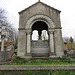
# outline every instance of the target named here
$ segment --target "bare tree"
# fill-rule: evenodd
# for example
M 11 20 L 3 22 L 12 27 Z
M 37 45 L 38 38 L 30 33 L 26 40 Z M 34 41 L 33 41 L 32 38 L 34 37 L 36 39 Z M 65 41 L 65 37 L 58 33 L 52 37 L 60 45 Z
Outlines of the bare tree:
M 5 41 L 12 42 L 14 41 L 14 37 L 16 37 L 14 35 L 15 31 L 11 24 L 7 21 L 6 13 L 5 10 L 4 10 L 0 8 L 0 41 L 1 39 L 1 32 L 4 28 L 6 31 L 6 36 Z
M 64 41 L 69 42 L 69 37 L 63 37 Z

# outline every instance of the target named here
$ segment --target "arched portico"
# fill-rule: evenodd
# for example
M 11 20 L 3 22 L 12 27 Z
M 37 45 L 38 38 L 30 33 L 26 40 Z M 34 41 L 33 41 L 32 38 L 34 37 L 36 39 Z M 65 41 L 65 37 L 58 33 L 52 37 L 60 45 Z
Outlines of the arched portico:
M 43 35 L 42 37 L 42 31 L 45 30 L 48 32 L 48 27 L 46 23 L 42 21 L 39 21 L 35 22 L 32 26 L 32 33 L 33 31 L 33 30 L 37 30 L 38 32 L 38 40 L 34 41 L 36 40 L 31 40 L 31 53 L 32 57 L 48 57 L 50 52 L 49 47 L 49 41 L 44 39 L 43 41 L 42 39 Z
M 55 28 L 55 24 L 54 23 L 48 16 L 42 15 L 35 15 L 35 16 L 30 18 L 27 22 L 25 26 L 25 29 L 31 29 L 32 26 L 35 22 L 40 21 L 45 22 L 48 26 L 49 30 L 51 27 L 52 29 Z
M 27 48 L 27 53 L 31 54 L 31 49 L 32 49 L 31 35 L 33 30 L 37 30 L 39 35 L 39 40 L 41 40 L 41 34 L 43 30 L 47 30 L 47 32 L 49 37 L 49 40 L 45 42 L 42 42 L 40 41 L 40 42 L 43 46 L 41 46 L 41 49 L 44 49 L 44 52 L 47 52 L 48 54 L 46 54 L 47 55 L 49 56 L 52 53 L 53 54 L 56 52 L 54 51 L 54 28 L 55 28 L 55 26 L 52 20 L 46 16 L 43 15 L 36 15 L 36 16 L 32 17 L 27 21 L 25 28 L 27 34 L 26 36 L 27 36 L 27 47 L 26 48 Z M 47 44 L 47 47 L 46 48 L 43 48 L 44 45 Z M 39 42 L 36 42 L 35 44 L 39 44 Z M 40 50 L 41 53 L 41 50 L 40 49 L 37 49 Z M 36 51 L 36 52 L 38 52 Z M 34 43 L 34 42 L 33 42 Z M 43 43 L 43 44 L 42 43 Z M 38 46 L 39 47 L 39 46 Z M 44 54 L 45 54 L 45 53 Z M 40 55 L 41 55 L 41 54 Z
M 42 32 L 43 30 L 47 30 L 48 32 L 48 27 L 46 23 L 42 21 L 39 21 L 35 22 L 32 26 L 32 31 L 35 30 L 39 31 L 38 32 L 38 36 L 39 40 L 43 39 L 41 38 Z
M 60 15 L 60 11 L 45 4 L 41 2 L 40 2 L 33 4 L 33 5 L 26 9 L 20 12 L 19 13 L 20 16 L 19 27 L 18 43 L 18 56 L 26 58 L 36 57 L 40 56 L 38 57 L 52 57 L 56 56 L 54 57 L 58 56 L 56 57 L 62 56 L 64 55 L 63 51 L 62 36 L 61 30 Z M 38 36 L 39 34 L 39 39 L 37 40 L 32 40 L 32 32 L 35 31 L 36 29 Z M 48 40 L 41 39 L 41 35 L 45 29 L 46 33 L 43 35 L 47 34 L 48 38 Z

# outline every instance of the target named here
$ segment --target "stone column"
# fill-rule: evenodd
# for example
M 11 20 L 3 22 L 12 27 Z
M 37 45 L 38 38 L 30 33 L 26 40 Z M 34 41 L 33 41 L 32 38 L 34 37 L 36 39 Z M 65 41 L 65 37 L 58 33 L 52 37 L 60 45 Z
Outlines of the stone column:
M 55 29 L 55 47 L 56 51 L 54 52 L 56 52 L 56 56 L 61 57 L 64 55 L 63 45 L 62 38 L 62 34 L 61 29 Z
M 49 39 L 50 43 L 50 51 L 51 53 L 49 54 L 53 55 L 54 53 L 54 34 L 53 36 L 54 31 L 50 31 L 49 34 L 50 36 L 49 37 L 50 41 Z
M 26 45 L 27 47 L 26 40 L 27 40 L 26 37 L 26 33 L 24 29 L 19 29 L 18 40 L 18 48 L 17 55 L 21 57 L 24 57 L 26 54 Z
M 31 51 L 30 52 L 31 48 L 31 32 L 29 31 L 25 32 L 27 33 L 27 53 L 30 53 Z
M 1 32 L 1 41 L 2 39 L 1 44 L 1 51 L 4 51 L 4 42 L 6 34 L 5 32 L 6 32 L 4 28 Z
M 2 37 L 1 46 L 1 51 L 4 51 L 4 41 L 5 37 Z

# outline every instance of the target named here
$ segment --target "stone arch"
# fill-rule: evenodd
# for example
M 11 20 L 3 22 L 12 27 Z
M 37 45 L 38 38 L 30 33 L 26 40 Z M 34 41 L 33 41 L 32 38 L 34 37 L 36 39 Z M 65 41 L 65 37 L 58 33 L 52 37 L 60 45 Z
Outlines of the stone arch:
M 42 31 L 44 30 L 48 31 L 48 26 L 45 22 L 41 21 L 38 21 L 33 24 L 31 30 L 32 28 L 32 32 L 35 30 L 39 31 L 38 32 L 38 36 L 41 41 L 42 39 Z
M 44 15 L 36 15 L 32 17 L 27 21 L 27 22 L 25 26 L 25 29 L 31 29 L 32 25 L 36 22 L 38 21 L 42 21 L 46 23 L 48 26 L 48 28 L 55 28 L 55 25 L 53 21 L 48 17 Z

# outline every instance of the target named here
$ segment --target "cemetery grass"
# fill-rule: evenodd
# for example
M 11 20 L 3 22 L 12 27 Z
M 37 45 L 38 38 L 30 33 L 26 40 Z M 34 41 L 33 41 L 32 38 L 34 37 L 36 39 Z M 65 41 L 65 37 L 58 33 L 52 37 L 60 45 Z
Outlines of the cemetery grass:
M 67 62 L 70 61 L 75 61 L 75 58 L 68 57 L 59 59 L 58 60 L 54 59 L 49 59 L 51 58 L 45 59 L 37 59 L 27 60 L 23 58 L 21 58 L 17 56 L 14 57 L 14 59 L 13 57 L 11 62 L 2 62 L 6 64 L 3 65 L 75 65 L 75 63 Z

